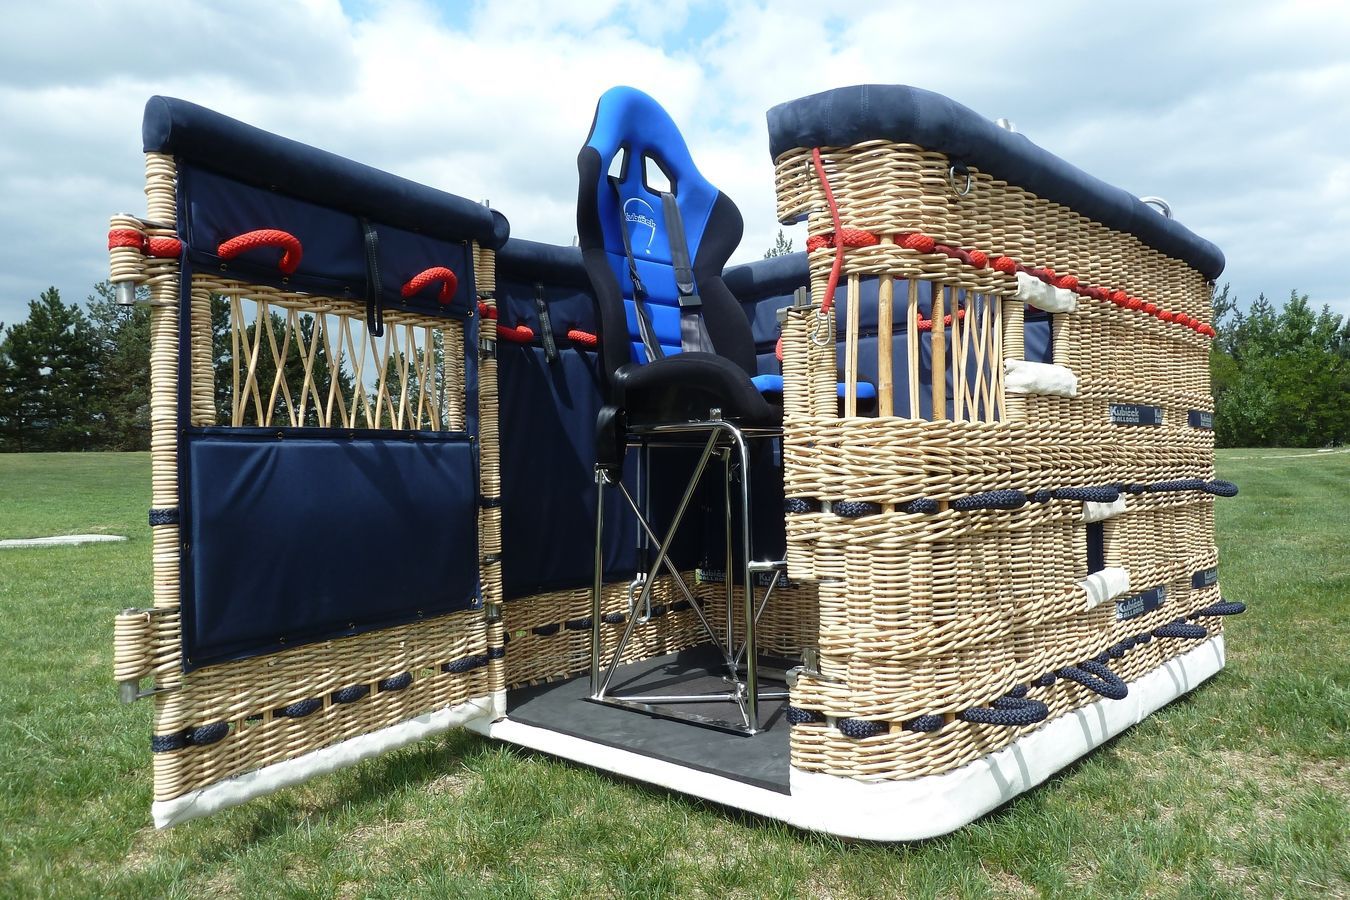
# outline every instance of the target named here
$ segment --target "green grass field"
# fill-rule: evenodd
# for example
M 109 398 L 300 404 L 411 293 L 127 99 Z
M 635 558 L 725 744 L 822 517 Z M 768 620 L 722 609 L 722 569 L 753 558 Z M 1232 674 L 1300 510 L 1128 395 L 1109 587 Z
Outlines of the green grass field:
M 1350 897 L 1350 454 L 1248 449 L 1221 453 L 1219 474 L 1242 485 L 1240 497 L 1218 502 L 1224 595 L 1249 602 L 1249 614 L 1228 621 L 1229 666 L 1221 675 L 1037 788 L 954 835 L 906 847 L 849 844 L 610 777 L 470 735 L 455 732 L 210 818 L 158 833 L 149 825 L 149 703 L 118 707 L 111 678 L 111 618 L 116 609 L 149 603 L 148 457 L 144 455 L 0 455 L 0 539 L 86 531 L 130 535 L 129 543 L 0 552 L 0 607 L 8 623 L 0 657 L 0 897 L 167 896 L 533 897 L 537 896 L 940 897 L 1033 896 Z

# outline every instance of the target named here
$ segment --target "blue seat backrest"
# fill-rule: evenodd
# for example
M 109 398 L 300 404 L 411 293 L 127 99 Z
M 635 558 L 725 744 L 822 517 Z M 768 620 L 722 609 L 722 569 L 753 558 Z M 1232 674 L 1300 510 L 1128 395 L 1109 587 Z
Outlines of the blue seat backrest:
M 660 186 L 647 184 L 647 159 L 661 169 L 679 208 L 690 258 L 695 260 L 719 191 L 697 171 L 681 133 L 667 112 L 650 96 L 631 87 L 612 87 L 600 99 L 586 146 L 600 154 L 599 176 L 593 187 L 602 246 L 622 291 L 633 360 L 647 362 L 638 324 L 621 223 L 626 223 L 638 273 L 647 293 L 646 304 L 656 337 L 666 355 L 681 352 L 680 313 Z M 618 157 L 618 176 L 610 176 Z

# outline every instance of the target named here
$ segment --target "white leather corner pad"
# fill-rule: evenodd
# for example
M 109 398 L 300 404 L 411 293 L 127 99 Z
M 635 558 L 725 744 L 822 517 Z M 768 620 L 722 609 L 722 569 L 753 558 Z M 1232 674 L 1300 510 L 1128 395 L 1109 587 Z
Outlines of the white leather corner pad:
M 1075 312 L 1077 304 L 1076 295 L 1069 290 L 1052 286 L 1025 272 L 1017 272 L 1018 286 L 1017 300 L 1042 310 L 1053 313 Z
M 1102 521 L 1121 514 L 1127 511 L 1126 497 L 1122 493 L 1115 502 L 1105 503 L 1088 501 L 1084 503 L 1083 522 L 1088 523 Z
M 1120 567 L 1108 567 L 1091 574 L 1079 583 L 1087 593 L 1087 602 L 1086 609 L 1091 609 L 1104 602 L 1111 601 L 1130 592 L 1130 576 L 1127 569 Z
M 1009 359 L 1005 361 L 1004 386 L 1006 392 L 1015 394 L 1048 395 L 1071 397 L 1077 396 L 1078 386 L 1076 374 L 1066 367 L 1052 364 L 1032 362 L 1024 360 Z

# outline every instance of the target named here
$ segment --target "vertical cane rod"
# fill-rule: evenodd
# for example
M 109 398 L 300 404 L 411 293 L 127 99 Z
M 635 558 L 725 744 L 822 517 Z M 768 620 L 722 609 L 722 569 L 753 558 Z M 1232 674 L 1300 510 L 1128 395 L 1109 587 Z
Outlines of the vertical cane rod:
M 893 351 L 893 276 L 887 272 L 880 276 L 878 294 L 878 416 L 894 416 Z M 892 235 L 883 235 L 880 242 L 883 245 L 893 245 L 894 241 Z

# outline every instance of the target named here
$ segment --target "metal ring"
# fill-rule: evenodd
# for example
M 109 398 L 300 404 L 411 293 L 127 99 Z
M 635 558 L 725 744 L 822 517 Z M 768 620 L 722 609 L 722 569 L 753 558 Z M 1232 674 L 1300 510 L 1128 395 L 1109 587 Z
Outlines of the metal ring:
M 973 178 L 968 168 L 961 164 L 953 164 L 949 167 L 948 176 L 949 183 L 958 196 L 964 197 L 970 193 L 973 185 Z M 956 175 L 964 173 L 966 181 L 963 189 L 957 189 L 956 184 Z
M 1139 197 L 1141 202 L 1157 207 L 1165 218 L 1172 219 L 1173 215 L 1169 204 L 1163 198 L 1154 196 Z

